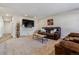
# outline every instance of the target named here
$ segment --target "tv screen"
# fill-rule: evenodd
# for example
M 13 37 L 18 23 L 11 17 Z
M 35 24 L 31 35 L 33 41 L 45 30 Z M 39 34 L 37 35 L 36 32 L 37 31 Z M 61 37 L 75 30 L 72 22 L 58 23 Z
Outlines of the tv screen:
M 34 21 L 32 20 L 24 19 L 23 18 L 22 23 L 24 26 L 24 27 L 29 28 L 35 27 L 34 26 Z

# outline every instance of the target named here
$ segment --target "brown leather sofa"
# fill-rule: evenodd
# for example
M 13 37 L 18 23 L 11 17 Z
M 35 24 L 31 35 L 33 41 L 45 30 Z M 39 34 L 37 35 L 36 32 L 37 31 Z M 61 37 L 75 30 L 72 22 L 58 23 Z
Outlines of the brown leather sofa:
M 42 28 L 46 30 L 46 32 L 43 32 L 39 31 L 38 33 L 43 35 L 47 35 L 46 36 L 45 38 L 57 40 L 58 39 L 61 37 L 61 28 L 59 27 L 44 27 Z M 57 30 L 53 33 L 50 32 L 54 30 L 55 29 Z
M 65 37 L 62 41 L 55 45 L 55 54 L 58 55 L 78 55 L 79 53 L 79 35 L 78 37 L 79 33 L 70 33 L 69 35 Z
M 55 54 L 58 55 L 75 55 L 79 54 L 79 44 L 74 42 L 68 41 L 64 41 L 66 40 L 62 41 L 58 44 L 55 45 Z

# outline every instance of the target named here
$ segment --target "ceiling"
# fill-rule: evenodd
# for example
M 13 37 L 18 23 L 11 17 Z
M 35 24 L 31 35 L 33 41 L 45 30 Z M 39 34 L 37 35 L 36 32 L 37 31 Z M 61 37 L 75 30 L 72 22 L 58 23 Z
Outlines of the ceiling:
M 30 17 L 35 17 L 36 16 L 40 18 L 45 18 L 43 17 L 54 15 L 58 13 L 66 12 L 72 10 L 78 9 L 79 8 L 79 4 L 77 3 L 0 3 L 0 15 L 4 15 L 9 14 L 15 16 L 13 15 L 20 16 L 25 16 L 26 15 Z

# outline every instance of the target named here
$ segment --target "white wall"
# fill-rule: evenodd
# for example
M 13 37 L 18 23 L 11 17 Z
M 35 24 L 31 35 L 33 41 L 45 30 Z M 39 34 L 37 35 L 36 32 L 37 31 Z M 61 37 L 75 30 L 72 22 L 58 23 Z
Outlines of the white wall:
M 18 23 L 19 21 L 19 24 L 22 18 L 21 16 L 13 16 L 11 24 L 12 27 L 10 27 L 11 32 L 14 38 L 15 36 L 16 38 L 16 23 Z
M 0 17 L 0 37 L 3 35 L 4 31 L 4 25 L 2 17 Z
M 71 32 L 79 32 L 79 27 L 78 29 L 79 23 L 79 13 L 75 13 L 71 12 L 73 13 L 69 12 L 71 13 L 67 13 L 59 15 L 54 16 L 55 24 L 56 26 L 60 26 L 62 31 L 62 36 L 65 36 Z
M 63 38 L 65 36 L 71 32 L 79 32 L 79 27 L 78 29 L 79 23 L 79 12 L 67 12 L 65 13 L 64 13 L 56 15 L 53 16 L 54 22 L 54 26 L 60 26 L 62 31 L 60 32 L 63 34 L 61 34 Z M 46 25 L 47 18 L 46 18 L 44 19 L 43 19 L 39 22 L 41 22 L 40 25 L 40 29 L 42 25 L 43 28 L 43 26 L 47 26 Z

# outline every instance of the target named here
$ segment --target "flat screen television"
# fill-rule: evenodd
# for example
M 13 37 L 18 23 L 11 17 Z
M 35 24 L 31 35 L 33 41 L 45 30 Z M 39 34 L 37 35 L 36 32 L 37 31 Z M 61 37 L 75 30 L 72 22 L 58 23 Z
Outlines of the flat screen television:
M 23 19 L 22 20 L 22 25 L 27 28 L 31 28 L 34 27 L 34 21 L 33 20 Z

